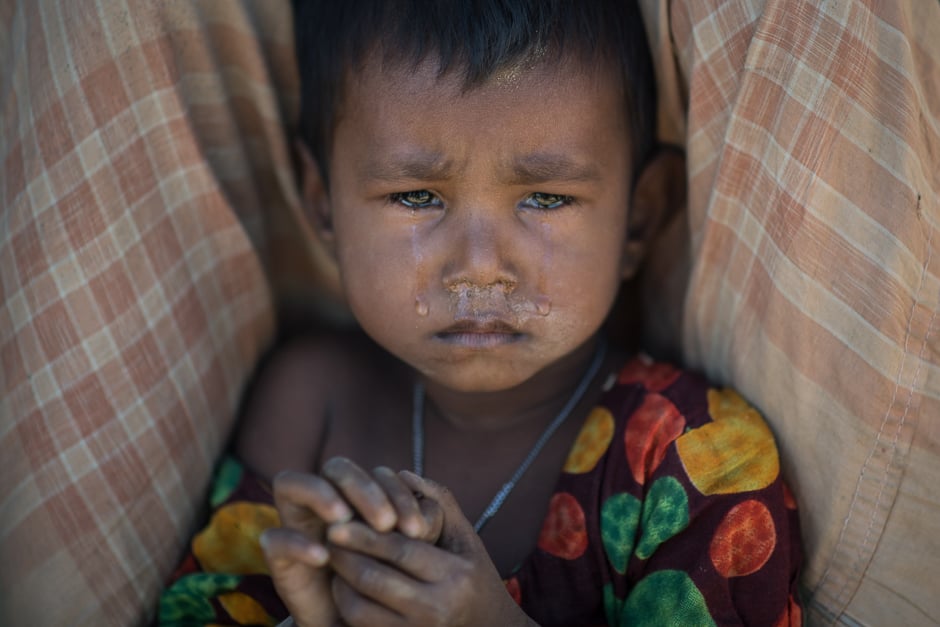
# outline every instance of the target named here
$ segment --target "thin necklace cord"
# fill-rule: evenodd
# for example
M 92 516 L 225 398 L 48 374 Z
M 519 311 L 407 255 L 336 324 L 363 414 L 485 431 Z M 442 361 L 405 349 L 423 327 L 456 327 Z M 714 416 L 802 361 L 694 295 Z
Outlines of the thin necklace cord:
M 520 479 L 539 455 L 557 429 L 562 425 L 580 401 L 600 368 L 606 353 L 606 342 L 601 340 L 590 364 L 584 373 L 578 385 L 564 406 L 541 435 L 522 462 L 510 478 L 498 491 L 474 525 L 474 529 L 478 534 L 483 527 L 499 510 Z M 419 380 L 415 383 L 413 394 L 412 438 L 413 442 L 413 470 L 418 476 L 423 476 L 424 468 L 424 419 L 425 391 L 423 383 Z

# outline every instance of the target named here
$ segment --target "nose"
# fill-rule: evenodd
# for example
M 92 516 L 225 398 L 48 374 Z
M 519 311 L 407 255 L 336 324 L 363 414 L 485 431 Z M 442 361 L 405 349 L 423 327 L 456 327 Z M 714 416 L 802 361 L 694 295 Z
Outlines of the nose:
M 518 279 L 515 267 L 512 261 L 511 231 L 514 227 L 511 216 L 501 217 L 494 211 L 477 210 L 465 212 L 463 216 L 455 217 L 450 229 L 448 261 L 443 269 L 443 278 L 444 287 L 450 289 L 460 285 L 476 287 L 500 286 L 508 292 L 514 288 Z

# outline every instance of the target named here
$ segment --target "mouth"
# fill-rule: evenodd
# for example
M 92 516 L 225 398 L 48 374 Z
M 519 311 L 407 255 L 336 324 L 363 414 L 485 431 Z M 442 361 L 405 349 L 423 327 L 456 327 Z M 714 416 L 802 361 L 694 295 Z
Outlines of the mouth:
M 435 339 L 451 345 L 475 349 L 491 348 L 515 343 L 523 339 L 525 334 L 503 320 L 495 319 L 488 320 L 462 320 L 434 334 Z

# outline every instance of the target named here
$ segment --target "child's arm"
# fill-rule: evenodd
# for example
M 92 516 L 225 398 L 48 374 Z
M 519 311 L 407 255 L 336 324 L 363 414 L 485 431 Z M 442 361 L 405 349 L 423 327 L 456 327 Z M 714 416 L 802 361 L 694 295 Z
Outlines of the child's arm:
M 236 455 L 252 470 L 273 483 L 274 500 L 282 527 L 268 530 L 260 538 L 264 555 L 275 586 L 289 611 L 309 618 L 311 625 L 331 625 L 337 613 L 330 592 L 330 573 L 323 544 L 326 523 L 349 519 L 352 515 L 346 503 L 335 495 L 321 494 L 315 509 L 303 506 L 306 487 L 301 473 L 281 473 L 285 468 L 304 469 L 315 467 L 327 430 L 330 392 L 343 385 L 339 374 L 346 369 L 347 353 L 340 342 L 329 339 L 299 339 L 280 347 L 263 362 L 257 379 L 250 390 L 239 424 L 235 444 Z
M 344 374 L 349 368 L 350 357 L 342 342 L 332 338 L 305 338 L 292 341 L 278 348 L 262 362 L 257 378 L 249 389 L 239 421 L 234 444 L 235 455 L 251 470 L 270 481 L 283 469 L 308 470 L 320 463 L 319 455 L 329 429 L 329 411 L 332 393 L 345 387 Z
M 337 575 L 331 588 L 339 615 L 348 625 L 423 625 L 462 626 L 491 625 L 531 627 L 536 625 L 510 597 L 482 542 L 448 490 L 406 471 L 398 474 L 409 488 L 438 503 L 443 511 L 443 529 L 437 545 L 414 540 L 397 533 L 380 533 L 362 523 L 350 522 L 332 525 L 328 532 L 331 564 Z

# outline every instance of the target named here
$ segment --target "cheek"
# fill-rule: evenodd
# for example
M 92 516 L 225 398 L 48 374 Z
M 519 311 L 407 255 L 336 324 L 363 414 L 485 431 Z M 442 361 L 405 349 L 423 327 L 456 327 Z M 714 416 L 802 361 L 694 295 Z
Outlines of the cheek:
M 371 310 L 388 306 L 400 300 L 412 290 L 416 271 L 415 263 L 408 248 L 388 237 L 381 237 L 367 229 L 358 229 L 354 228 L 337 229 L 339 267 L 350 304 L 356 310 Z
M 621 284 L 620 261 L 622 238 L 612 237 L 609 229 L 591 233 L 575 247 L 567 247 L 564 256 L 560 252 L 555 258 L 553 272 L 555 279 L 549 282 L 553 311 L 557 316 L 554 323 L 556 336 L 567 336 L 571 342 L 580 343 L 598 330 L 610 312 Z
M 560 298 L 570 297 L 575 300 L 571 305 L 576 307 L 578 301 L 584 305 L 603 306 L 612 301 L 620 284 L 620 267 L 623 250 L 623 238 L 619 236 L 616 225 L 606 228 L 588 228 L 583 225 L 576 231 L 567 233 L 560 242 L 556 241 L 550 265 L 546 270 L 551 277 L 546 286 Z
M 407 286 L 414 282 L 415 264 L 411 259 L 401 254 L 389 254 L 380 248 L 370 247 L 357 247 L 349 251 L 345 261 L 340 262 L 344 278 L 355 286 L 366 285 L 372 290 L 385 291 L 393 291 Z

